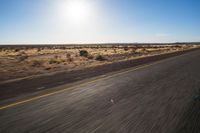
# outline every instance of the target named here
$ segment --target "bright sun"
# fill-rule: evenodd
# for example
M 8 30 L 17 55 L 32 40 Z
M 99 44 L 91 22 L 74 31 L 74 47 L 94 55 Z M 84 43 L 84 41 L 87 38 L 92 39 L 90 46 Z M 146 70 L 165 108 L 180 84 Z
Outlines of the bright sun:
M 91 14 L 91 9 L 89 3 L 85 0 L 69 0 L 67 1 L 61 5 L 61 12 L 62 16 L 66 18 L 68 20 L 73 21 L 71 22 L 81 23 L 86 20 L 90 18 L 89 17 Z

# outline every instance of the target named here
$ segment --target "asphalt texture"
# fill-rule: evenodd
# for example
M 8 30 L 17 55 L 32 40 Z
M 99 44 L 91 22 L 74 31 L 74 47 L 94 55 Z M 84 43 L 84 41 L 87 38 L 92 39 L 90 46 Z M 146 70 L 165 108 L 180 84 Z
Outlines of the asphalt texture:
M 81 85 L 78 85 L 71 89 L 52 95 L 0 110 L 0 133 L 200 133 L 200 100 L 199 96 L 200 82 L 200 50 L 196 50 L 182 55 L 166 59 L 158 63 L 137 69 L 121 73 L 112 75 L 107 78 L 103 78 L 96 81 Z

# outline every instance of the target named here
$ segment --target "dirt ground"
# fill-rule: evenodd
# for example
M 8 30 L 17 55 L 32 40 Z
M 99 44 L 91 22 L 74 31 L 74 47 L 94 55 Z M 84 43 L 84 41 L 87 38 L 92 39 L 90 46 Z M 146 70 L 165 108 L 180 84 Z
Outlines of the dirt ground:
M 116 62 L 149 56 L 174 52 L 179 51 L 187 50 L 199 47 L 198 45 L 142 45 L 138 46 L 134 45 L 124 46 L 123 45 L 117 46 L 95 46 L 83 47 L 73 46 L 75 47 L 64 46 L 60 47 L 51 45 L 53 46 L 29 47 L 24 46 L 18 47 L 0 47 L 0 83 L 7 80 L 19 78 L 28 76 L 37 75 L 55 72 L 64 71 L 69 71 L 78 70 L 90 67 L 94 67 L 100 65 L 108 64 L 111 63 Z

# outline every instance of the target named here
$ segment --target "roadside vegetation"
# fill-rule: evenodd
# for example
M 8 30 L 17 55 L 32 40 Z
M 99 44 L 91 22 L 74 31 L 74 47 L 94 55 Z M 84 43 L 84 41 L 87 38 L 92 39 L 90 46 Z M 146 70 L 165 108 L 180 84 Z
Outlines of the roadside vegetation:
M 64 46 L 10 46 L 0 47 L 0 71 L 1 75 L 0 79 L 1 81 L 15 78 L 38 74 L 42 74 L 59 71 L 70 71 L 80 69 L 84 69 L 89 67 L 93 67 L 110 63 L 116 62 L 149 56 L 185 50 L 193 48 L 198 47 L 197 45 L 83 45 L 77 46 L 69 45 Z

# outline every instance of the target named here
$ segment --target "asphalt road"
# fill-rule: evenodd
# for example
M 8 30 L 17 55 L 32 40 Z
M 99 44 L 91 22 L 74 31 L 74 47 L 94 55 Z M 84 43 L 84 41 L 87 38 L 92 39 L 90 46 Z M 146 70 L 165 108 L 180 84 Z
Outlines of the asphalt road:
M 200 49 L 180 56 L 169 58 L 157 63 L 136 69 L 134 68 L 131 70 L 112 75 L 87 83 L 78 85 L 73 88 L 64 90 L 64 91 L 42 97 L 37 99 L 33 99 L 23 103 L 6 108 L 0 110 L 0 133 L 74 133 L 196 133 L 200 133 L 200 99 L 198 99 L 200 84 Z

